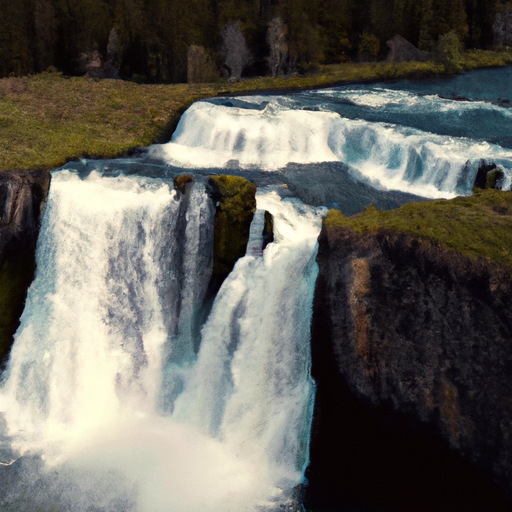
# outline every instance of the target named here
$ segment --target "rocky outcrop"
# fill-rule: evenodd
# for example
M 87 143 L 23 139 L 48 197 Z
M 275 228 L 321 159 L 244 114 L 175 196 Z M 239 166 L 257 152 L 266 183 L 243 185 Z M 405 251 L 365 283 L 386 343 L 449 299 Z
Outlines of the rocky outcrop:
M 36 171 L 9 170 L 0 172 L 0 361 L 4 360 L 11 346 L 14 333 L 19 324 L 19 318 L 22 312 L 27 290 L 33 279 L 35 268 L 35 249 L 40 223 L 41 212 L 48 192 L 50 177 L 48 171 Z
M 227 275 L 232 269 L 237 260 L 245 254 L 248 241 L 251 222 L 256 208 L 256 185 L 241 177 L 224 175 L 211 176 L 219 190 L 220 198 L 218 202 L 215 220 L 215 230 L 214 251 L 213 274 Z
M 400 35 L 396 35 L 386 42 L 387 46 L 391 49 L 388 54 L 386 60 L 392 62 L 403 62 L 418 61 L 423 62 L 428 60 L 428 56 L 417 48 L 415 46 Z
M 482 160 L 480 167 L 478 168 L 477 175 L 475 181 L 475 187 L 482 189 L 501 189 L 501 183 L 504 177 L 504 172 L 500 169 L 499 169 L 495 163 L 487 164 L 486 160 Z
M 512 482 L 512 283 L 509 270 L 445 250 L 433 243 L 396 231 L 358 232 L 349 227 L 337 226 L 322 229 L 318 258 L 320 272 L 316 290 L 312 340 L 313 374 L 318 386 L 316 399 L 307 500 L 312 506 L 341 509 L 348 504 L 395 510 L 444 511 L 511 510 Z

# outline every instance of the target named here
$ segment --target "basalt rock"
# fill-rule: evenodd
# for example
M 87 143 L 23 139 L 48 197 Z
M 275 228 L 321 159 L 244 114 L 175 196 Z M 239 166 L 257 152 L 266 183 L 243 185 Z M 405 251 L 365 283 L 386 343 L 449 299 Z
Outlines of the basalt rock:
M 337 226 L 328 228 L 324 226 L 320 238 L 318 261 L 320 271 L 316 290 L 312 331 L 313 375 L 317 384 L 306 507 L 330 510 L 381 510 L 462 512 L 488 510 L 499 511 L 512 510 L 512 329 L 512 282 L 509 270 L 444 249 L 434 243 L 392 230 L 359 233 L 348 227 Z
M 35 268 L 35 251 L 41 215 L 49 188 L 50 174 L 46 171 L 7 170 L 0 172 L 0 362 L 4 361 L 10 349 L 12 342 L 13 336 L 19 324 L 19 319 L 23 308 L 27 290 L 33 279 Z
M 211 176 L 220 191 L 220 201 L 218 202 L 215 220 L 215 230 L 214 251 L 213 274 L 227 275 L 232 269 L 237 260 L 245 254 L 248 241 L 251 222 L 256 208 L 256 185 L 241 177 L 224 175 Z

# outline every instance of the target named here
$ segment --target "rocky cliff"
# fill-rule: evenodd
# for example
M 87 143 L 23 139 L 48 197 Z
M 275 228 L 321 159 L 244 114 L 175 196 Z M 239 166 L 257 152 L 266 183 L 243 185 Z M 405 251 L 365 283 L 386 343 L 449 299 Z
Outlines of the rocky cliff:
M 18 326 L 28 287 L 32 281 L 35 269 L 35 250 L 42 208 L 49 188 L 50 176 L 47 171 L 8 170 L 0 172 L 0 362 L 4 360 L 10 348 L 13 335 Z
M 312 507 L 342 510 L 344 506 L 363 505 L 380 509 L 427 511 L 511 510 L 512 484 L 512 283 L 509 267 L 489 263 L 487 259 L 465 256 L 424 238 L 390 229 L 357 232 L 351 226 L 332 225 L 322 230 L 318 257 L 320 272 L 317 284 L 313 322 L 313 373 L 318 385 L 306 502 Z

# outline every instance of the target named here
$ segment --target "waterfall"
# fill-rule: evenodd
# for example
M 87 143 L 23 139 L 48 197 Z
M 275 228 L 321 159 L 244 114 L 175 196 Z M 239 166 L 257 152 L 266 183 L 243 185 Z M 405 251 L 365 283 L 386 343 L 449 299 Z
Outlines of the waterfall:
M 236 512 L 293 508 L 294 490 L 302 481 L 308 458 L 309 427 L 314 387 L 310 377 L 309 328 L 315 277 L 317 240 L 323 212 L 269 191 L 258 193 L 258 210 L 270 212 L 274 220 L 274 242 L 262 249 L 262 213 L 256 214 L 251 236 L 251 250 L 237 264 L 220 289 L 200 334 L 196 334 L 198 314 L 210 279 L 215 206 L 209 194 L 208 180 L 198 177 L 183 196 L 165 180 L 131 176 L 104 177 L 94 171 L 85 178 L 67 170 L 54 173 L 37 249 L 37 274 L 30 290 L 0 392 L 0 506 L 4 511 L 109 512 Z
M 505 189 L 512 187 L 512 151 L 482 139 L 436 133 L 447 120 L 460 132 L 464 125 L 459 118 L 467 114 L 467 123 L 474 127 L 484 124 L 488 127 L 505 120 L 510 123 L 511 116 L 498 107 L 480 102 L 463 103 L 434 97 L 425 98 L 400 91 L 377 90 L 363 90 L 354 91 L 330 90 L 305 94 L 299 98 L 271 96 L 245 97 L 243 101 L 234 99 L 201 101 L 194 104 L 185 112 L 170 143 L 152 146 L 151 155 L 173 165 L 192 168 L 240 166 L 247 169 L 261 168 L 271 172 L 285 167 L 290 163 L 308 164 L 324 162 L 344 162 L 369 179 L 374 186 L 388 190 L 397 190 L 432 198 L 449 198 L 459 195 L 471 195 L 478 168 L 483 160 L 496 163 L 505 173 Z M 374 121 L 373 117 L 404 122 L 414 117 L 427 119 L 421 129 L 388 121 Z M 348 118 L 345 109 L 348 102 L 362 118 Z M 489 115 L 498 112 L 502 116 L 495 120 Z

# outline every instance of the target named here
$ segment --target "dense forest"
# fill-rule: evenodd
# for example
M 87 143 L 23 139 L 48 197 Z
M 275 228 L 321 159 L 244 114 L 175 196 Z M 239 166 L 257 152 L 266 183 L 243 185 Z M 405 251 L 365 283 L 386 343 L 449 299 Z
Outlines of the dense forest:
M 434 49 L 439 37 L 452 31 L 466 48 L 487 48 L 493 44 L 492 26 L 496 11 L 504 7 L 499 0 L 349 0 L 0 0 L 0 76 L 15 76 L 49 70 L 59 70 L 66 74 L 84 74 L 87 70 L 108 76 L 155 82 L 201 81 L 215 78 L 221 71 L 226 76 L 281 74 L 312 69 L 320 63 L 328 64 L 352 60 L 376 59 L 384 57 L 387 50 L 385 42 L 397 33 L 427 52 Z

